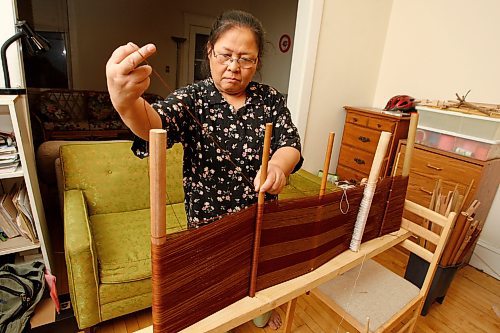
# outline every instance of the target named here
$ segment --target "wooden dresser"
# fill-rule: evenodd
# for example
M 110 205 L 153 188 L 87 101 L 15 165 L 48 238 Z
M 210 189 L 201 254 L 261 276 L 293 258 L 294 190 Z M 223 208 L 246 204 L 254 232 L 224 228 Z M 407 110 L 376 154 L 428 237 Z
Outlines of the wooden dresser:
M 457 183 L 460 194 L 464 195 L 466 190 L 473 178 L 474 184 L 468 199 L 463 206 L 467 208 L 472 200 L 476 199 L 482 202 L 476 212 L 476 218 L 484 223 L 491 206 L 498 187 L 500 182 L 500 159 L 495 159 L 488 161 L 482 161 L 436 149 L 417 144 L 415 144 L 411 165 L 407 197 L 408 199 L 428 208 L 436 181 L 442 178 L 442 190 L 445 194 L 454 188 Z M 402 140 L 398 149 L 401 153 L 397 167 L 397 174 L 401 174 L 402 165 L 406 146 L 406 142 Z
M 382 113 L 382 109 L 354 107 L 345 106 L 346 116 L 339 159 L 336 173 L 342 180 L 352 180 L 359 181 L 363 178 L 367 178 L 369 174 L 380 135 L 382 131 L 392 132 L 392 136 L 386 157 L 382 166 L 381 175 L 390 175 L 399 140 L 407 138 L 410 116 L 397 116 Z

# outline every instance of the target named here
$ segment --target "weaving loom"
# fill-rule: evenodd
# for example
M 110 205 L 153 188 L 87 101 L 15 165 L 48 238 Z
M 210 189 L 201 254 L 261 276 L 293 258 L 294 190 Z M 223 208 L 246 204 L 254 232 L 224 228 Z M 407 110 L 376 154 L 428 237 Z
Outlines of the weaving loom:
M 252 297 L 255 291 L 260 291 L 314 270 L 349 248 L 365 189 L 364 185 L 323 195 L 303 198 L 265 202 L 260 207 L 256 204 L 234 214 L 228 215 L 215 222 L 199 228 L 166 235 L 164 222 L 165 182 L 164 154 L 166 147 L 165 133 L 161 130 L 152 130 L 150 140 L 151 192 L 153 310 L 153 332 L 177 332 L 247 296 Z M 407 173 L 402 176 L 388 177 L 377 183 L 366 220 L 366 225 L 362 229 L 362 243 L 400 229 L 408 179 Z M 255 226 L 259 208 L 263 210 L 261 228 Z M 347 196 L 350 208 L 342 213 L 341 203 Z M 257 252 L 257 260 L 252 260 Z

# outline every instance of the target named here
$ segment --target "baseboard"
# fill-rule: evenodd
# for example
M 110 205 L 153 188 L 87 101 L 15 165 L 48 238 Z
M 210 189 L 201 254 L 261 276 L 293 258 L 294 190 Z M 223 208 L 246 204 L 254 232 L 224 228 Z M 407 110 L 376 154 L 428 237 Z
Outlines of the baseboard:
M 481 240 L 480 239 L 477 243 L 469 263 L 472 266 L 499 280 L 500 280 L 500 249 L 492 245 Z

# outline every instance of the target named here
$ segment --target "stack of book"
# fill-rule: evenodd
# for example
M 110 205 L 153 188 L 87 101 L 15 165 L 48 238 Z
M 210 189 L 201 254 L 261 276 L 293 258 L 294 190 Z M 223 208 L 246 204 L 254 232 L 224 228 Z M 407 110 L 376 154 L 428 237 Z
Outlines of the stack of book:
M 38 243 L 38 238 L 31 209 L 25 184 L 21 186 L 15 186 L 7 193 L 0 196 L 0 240 L 5 241 L 10 238 L 19 237 L 23 237 L 34 243 Z
M 20 163 L 19 156 L 13 135 L 4 132 L 0 132 L 0 173 L 7 173 L 16 171 Z

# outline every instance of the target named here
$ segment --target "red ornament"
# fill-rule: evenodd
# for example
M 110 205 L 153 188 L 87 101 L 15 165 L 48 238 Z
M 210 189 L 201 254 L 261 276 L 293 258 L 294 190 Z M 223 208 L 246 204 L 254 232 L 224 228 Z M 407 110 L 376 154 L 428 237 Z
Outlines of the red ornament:
M 279 42 L 279 47 L 281 52 L 285 53 L 290 49 L 291 43 L 291 37 L 287 34 L 285 34 L 281 36 Z

